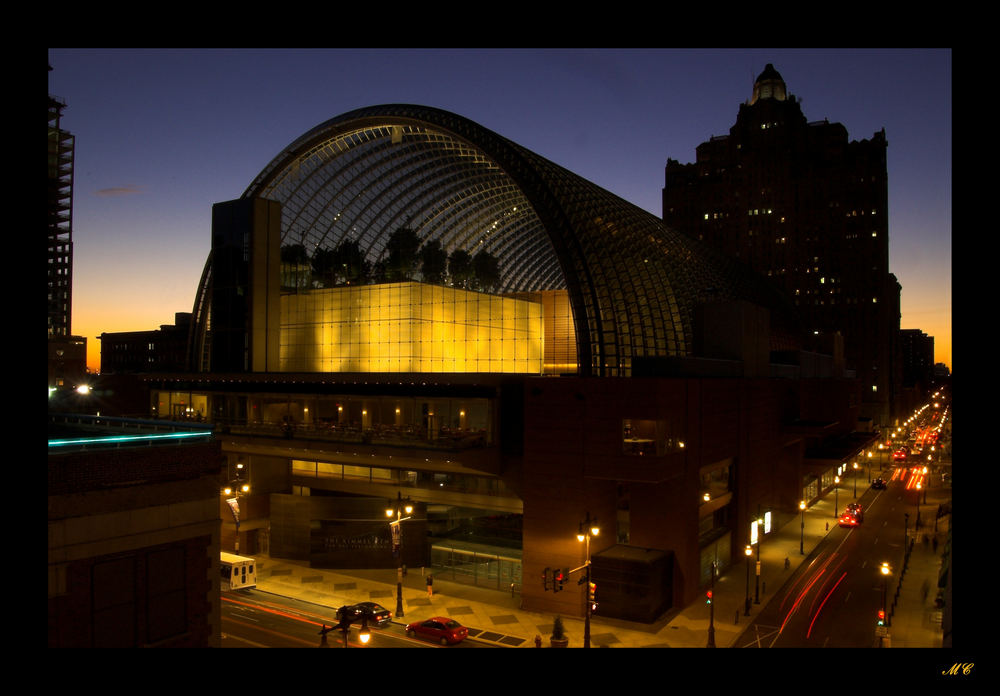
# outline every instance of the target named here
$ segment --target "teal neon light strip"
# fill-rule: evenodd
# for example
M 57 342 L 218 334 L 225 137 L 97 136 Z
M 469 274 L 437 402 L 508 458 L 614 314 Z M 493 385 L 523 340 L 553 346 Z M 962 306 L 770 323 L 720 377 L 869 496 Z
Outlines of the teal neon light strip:
M 211 432 L 181 432 L 179 433 L 149 434 L 143 435 L 129 435 L 89 438 L 54 440 L 48 442 L 48 447 L 75 446 L 94 444 L 104 444 L 175 439 L 179 439 L 211 436 Z

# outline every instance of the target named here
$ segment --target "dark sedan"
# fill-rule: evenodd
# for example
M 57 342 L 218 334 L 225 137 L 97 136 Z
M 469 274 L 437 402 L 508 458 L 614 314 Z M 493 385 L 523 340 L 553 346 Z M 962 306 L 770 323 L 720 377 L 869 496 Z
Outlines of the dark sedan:
M 872 483 L 872 488 L 879 490 L 886 488 L 886 484 L 885 480 L 880 477 L 875 479 Z
M 351 618 L 353 622 L 360 623 L 363 619 L 367 618 L 367 623 L 369 627 L 382 627 L 390 623 L 393 613 L 381 605 L 373 602 L 362 602 L 354 605 L 342 607 L 337 611 L 337 620 L 343 620 L 346 614 L 347 618 Z
M 468 629 L 452 619 L 445 617 L 435 617 L 427 620 L 410 623 L 406 628 L 406 634 L 411 637 L 418 636 L 431 639 L 444 645 L 454 644 L 460 642 L 468 636 Z

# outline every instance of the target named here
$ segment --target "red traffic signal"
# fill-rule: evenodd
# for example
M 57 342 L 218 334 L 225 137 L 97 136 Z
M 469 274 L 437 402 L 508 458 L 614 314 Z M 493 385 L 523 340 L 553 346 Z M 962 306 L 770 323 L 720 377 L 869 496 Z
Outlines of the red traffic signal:
M 553 576 L 553 591 L 557 592 L 563 589 L 563 585 L 565 581 L 565 575 L 561 569 L 555 569 Z
M 885 611 L 880 609 L 878 612 L 878 618 L 877 625 L 881 626 L 885 624 Z
M 706 604 L 710 605 L 711 604 L 712 604 L 713 595 L 713 591 L 709 589 L 706 593 Z

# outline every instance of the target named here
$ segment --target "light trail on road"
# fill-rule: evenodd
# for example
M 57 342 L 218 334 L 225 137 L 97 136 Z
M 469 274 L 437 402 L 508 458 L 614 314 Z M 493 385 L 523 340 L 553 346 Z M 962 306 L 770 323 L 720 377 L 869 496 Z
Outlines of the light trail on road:
M 824 598 L 819 608 L 813 616 L 806 634 L 807 639 L 811 636 L 811 632 L 816 620 L 823 608 L 826 602 L 847 575 L 846 570 L 837 581 L 837 582 L 830 590 Z

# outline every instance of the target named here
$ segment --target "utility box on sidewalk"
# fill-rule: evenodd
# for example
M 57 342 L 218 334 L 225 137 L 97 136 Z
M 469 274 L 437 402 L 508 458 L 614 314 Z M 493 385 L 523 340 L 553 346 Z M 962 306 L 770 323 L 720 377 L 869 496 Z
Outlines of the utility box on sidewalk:
M 652 623 L 672 606 L 673 552 L 625 545 L 617 545 L 592 556 L 592 579 L 596 586 L 596 600 L 599 605 L 598 612 L 601 616 L 645 623 Z

